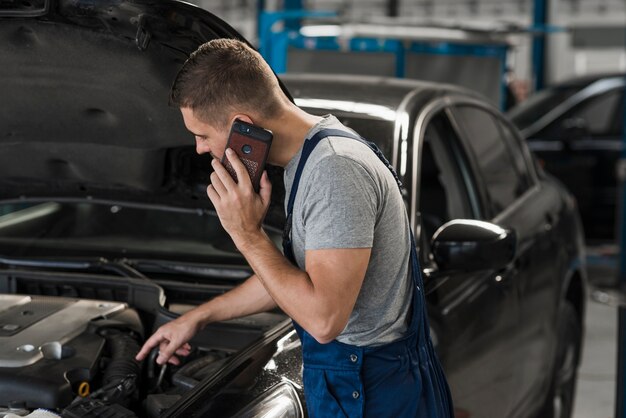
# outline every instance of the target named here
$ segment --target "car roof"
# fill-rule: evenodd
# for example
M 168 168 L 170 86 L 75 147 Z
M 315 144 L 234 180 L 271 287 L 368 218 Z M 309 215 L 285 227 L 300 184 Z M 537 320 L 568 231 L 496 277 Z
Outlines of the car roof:
M 325 98 L 325 102 L 319 104 L 326 107 L 329 111 L 336 110 L 358 113 L 364 109 L 358 104 L 364 104 L 380 106 L 395 112 L 402 106 L 409 96 L 413 97 L 414 107 L 422 105 L 434 97 L 449 94 L 469 95 L 475 97 L 482 97 L 477 93 L 459 86 L 448 84 L 418 80 L 400 79 L 385 77 L 346 75 L 312 74 L 283 74 L 279 76 L 295 99 L 297 104 L 304 107 L 308 107 L 306 100 L 310 99 Z M 333 106 L 343 106 L 334 110 Z M 351 104 L 355 106 L 350 110 Z M 380 115 L 382 119 L 385 115 Z
M 626 77 L 626 73 L 613 72 L 615 73 L 601 73 L 581 76 L 573 78 L 551 85 L 550 87 L 555 88 L 581 88 L 591 84 L 596 81 L 603 79 L 613 78 L 620 77 Z

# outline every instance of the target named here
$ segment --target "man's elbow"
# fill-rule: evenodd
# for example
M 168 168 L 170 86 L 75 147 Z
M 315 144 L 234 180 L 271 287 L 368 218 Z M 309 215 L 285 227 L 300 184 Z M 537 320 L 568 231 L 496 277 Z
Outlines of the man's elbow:
M 312 327 L 311 331 L 309 332 L 316 341 L 321 344 L 327 344 L 335 340 L 337 336 L 339 336 L 345 327 L 346 323 L 341 324 L 333 323 L 328 323 L 322 324 Z
M 331 343 L 335 339 L 336 335 L 335 336 L 329 335 L 321 335 L 317 334 L 317 335 L 312 334 L 312 336 L 318 343 L 323 345 Z

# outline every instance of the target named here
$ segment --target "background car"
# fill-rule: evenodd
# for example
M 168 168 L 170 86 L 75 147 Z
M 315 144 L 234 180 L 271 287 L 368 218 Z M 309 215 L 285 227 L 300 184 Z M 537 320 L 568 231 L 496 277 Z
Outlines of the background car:
M 618 200 L 617 163 L 622 153 L 624 129 L 624 113 L 626 74 L 610 74 L 576 79 L 553 86 L 538 93 L 512 110 L 508 114 L 527 140 L 531 149 L 543 163 L 546 169 L 564 183 L 576 197 L 579 205 L 587 240 L 591 243 L 614 241 L 616 234 L 616 204 Z
M 77 2 L 48 2 L 41 11 L 11 2 L 12 13 L 0 13 L 0 87 L 8 99 L 0 102 L 0 378 L 0 407 L 24 414 L 38 407 L 72 416 L 99 415 L 163 417 L 224 416 L 303 416 L 300 346 L 289 319 L 278 311 L 208 325 L 192 341 L 194 351 L 181 366 L 156 367 L 155 352 L 141 366 L 132 359 L 144 339 L 163 323 L 242 282 L 251 271 L 222 228 L 205 194 L 211 168 L 207 156 L 198 156 L 177 110 L 166 107 L 170 84 L 185 58 L 201 43 L 219 37 L 240 37 L 226 23 L 200 9 L 179 2 Z M 497 110 L 475 94 L 453 86 L 378 78 L 289 76 L 285 90 L 302 107 L 316 114 L 331 112 L 380 147 L 400 173 L 412 228 L 416 234 L 424 272 L 431 331 L 452 389 L 457 417 L 569 417 L 580 351 L 586 286 L 581 228 L 572 196 L 538 168 L 517 131 Z M 278 245 L 284 218 L 280 169 L 273 169 L 274 201 L 264 227 Z

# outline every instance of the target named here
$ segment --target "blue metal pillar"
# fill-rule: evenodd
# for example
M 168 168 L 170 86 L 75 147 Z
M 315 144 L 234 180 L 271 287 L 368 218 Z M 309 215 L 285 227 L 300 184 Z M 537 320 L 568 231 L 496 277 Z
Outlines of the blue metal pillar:
M 624 117 L 623 147 L 618 172 L 620 184 L 621 201 L 619 238 L 620 240 L 619 279 L 620 289 L 622 293 L 626 293 L 626 94 L 624 94 Z M 626 330 L 626 308 L 621 303 L 618 309 L 618 360 L 617 358 L 618 371 L 616 389 L 616 418 L 626 418 Z M 626 47 L 626 38 L 625 40 L 625 49 Z
M 303 0 L 284 0 L 284 7 L 283 7 L 285 11 L 303 11 Z M 293 30 L 298 31 L 301 26 L 301 19 L 285 19 L 285 30 Z
M 288 20 L 294 21 L 303 18 L 311 19 L 331 17 L 335 17 L 337 13 L 329 11 L 319 11 L 289 10 L 291 11 L 267 12 L 262 12 L 259 19 L 259 51 L 264 58 L 277 74 L 286 72 L 288 47 L 293 33 L 293 40 L 302 38 L 297 31 L 286 30 Z M 274 31 L 274 25 L 282 22 L 284 26 L 281 30 Z
M 532 65 L 534 80 L 534 91 L 538 91 L 544 88 L 545 84 L 545 71 L 546 39 L 547 31 L 541 31 L 534 35 L 532 49 Z M 535 30 L 543 29 L 547 27 L 548 15 L 548 0 L 534 0 L 533 23 Z
M 303 1 L 301 0 L 284 0 L 284 10 L 302 10 L 303 8 Z

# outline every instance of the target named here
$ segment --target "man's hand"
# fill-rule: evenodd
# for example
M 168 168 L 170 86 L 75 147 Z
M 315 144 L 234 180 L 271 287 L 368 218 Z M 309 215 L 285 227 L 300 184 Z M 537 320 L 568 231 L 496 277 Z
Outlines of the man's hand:
M 191 347 L 188 342 L 196 333 L 200 327 L 199 321 L 194 318 L 193 314 L 189 313 L 180 317 L 161 326 L 144 344 L 140 351 L 136 356 L 136 360 L 140 361 L 144 359 L 154 347 L 159 347 L 159 354 L 156 361 L 160 366 L 168 362 L 175 365 L 180 365 L 180 360 L 174 355 L 186 356 L 190 353 Z
M 211 183 L 207 189 L 207 194 L 216 210 L 222 225 L 237 245 L 258 236 L 262 229 L 262 222 L 267 212 L 270 203 L 271 191 L 271 184 L 265 171 L 261 177 L 259 194 L 255 193 L 247 170 L 234 151 L 227 149 L 226 154 L 237 175 L 239 182 L 236 183 L 220 162 L 215 158 L 212 163 L 214 171 L 211 175 Z

